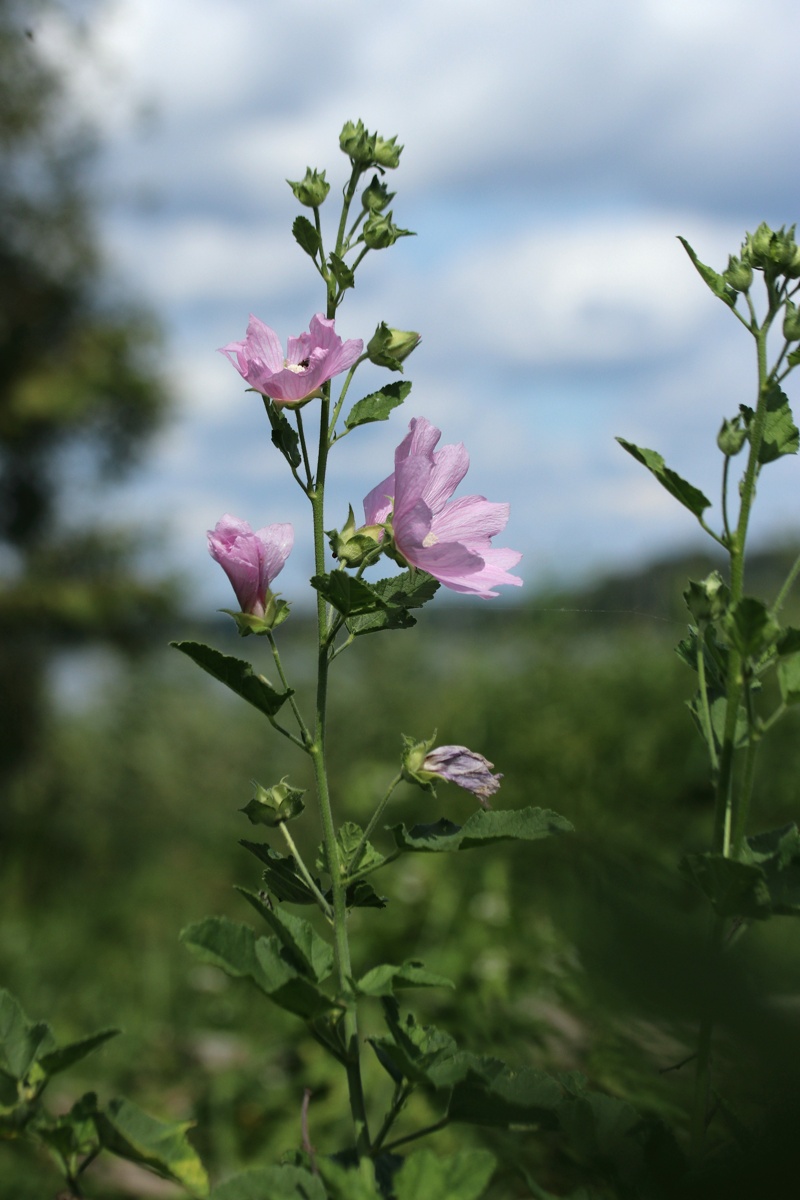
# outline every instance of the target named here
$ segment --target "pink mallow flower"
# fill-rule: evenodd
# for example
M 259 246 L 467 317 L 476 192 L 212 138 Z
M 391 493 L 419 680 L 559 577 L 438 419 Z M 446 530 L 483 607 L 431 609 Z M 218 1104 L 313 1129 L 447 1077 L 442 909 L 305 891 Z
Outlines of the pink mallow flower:
M 276 333 L 251 313 L 245 339 L 220 348 L 219 352 L 226 355 L 249 385 L 255 390 L 281 404 L 299 404 L 317 396 L 322 385 L 336 375 L 350 368 L 362 353 L 363 340 L 343 340 L 335 333 L 333 320 L 317 314 L 311 319 L 309 332 L 288 339 L 286 356 Z
M 407 563 L 432 575 L 449 589 L 488 598 L 499 594 L 493 589 L 500 585 L 521 585 L 522 579 L 507 572 L 522 558 L 519 552 L 506 548 L 492 548 L 491 538 L 502 531 L 508 520 L 509 504 L 488 502 L 484 497 L 475 495 L 449 499 L 468 470 L 469 456 L 463 444 L 447 445 L 434 451 L 442 433 L 424 418 L 411 419 L 408 434 L 395 451 L 395 472 L 370 492 L 363 502 L 367 526 L 389 523 L 394 547 Z
M 458 745 L 447 745 L 438 747 L 428 752 L 420 768 L 420 772 L 427 772 L 437 777 L 453 783 L 474 794 L 485 808 L 491 807 L 488 798 L 499 790 L 502 775 L 492 773 L 493 764 L 480 754 Z
M 208 531 L 208 545 L 210 554 L 224 569 L 232 585 L 242 612 L 259 617 L 264 617 L 268 593 L 272 582 L 281 571 L 293 546 L 293 528 L 291 524 L 274 524 L 254 532 L 247 522 L 227 514 L 218 521 L 214 531 Z

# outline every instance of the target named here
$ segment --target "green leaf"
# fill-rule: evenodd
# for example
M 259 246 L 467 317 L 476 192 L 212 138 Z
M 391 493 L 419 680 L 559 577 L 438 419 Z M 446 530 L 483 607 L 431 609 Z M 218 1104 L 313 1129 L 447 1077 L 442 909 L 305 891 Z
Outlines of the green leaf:
M 219 967 L 232 976 L 250 978 L 260 990 L 279 1006 L 307 1019 L 321 1015 L 336 1007 L 335 1002 L 325 995 L 293 965 L 277 937 L 257 939 L 253 930 L 248 926 L 234 922 L 225 917 L 211 917 L 191 925 L 182 931 L 180 939 L 201 960 Z
M 263 877 L 265 885 L 276 899 L 296 904 L 313 904 L 317 902 L 314 894 L 298 870 L 293 856 L 282 856 L 265 843 L 255 843 L 243 839 L 239 843 L 267 865 Z
M 386 907 L 387 899 L 379 895 L 369 883 L 362 879 L 358 879 L 355 883 L 347 886 L 345 897 L 345 903 L 347 908 L 367 907 L 381 909 Z M 332 892 L 325 897 L 332 903 Z
M 403 824 L 391 828 L 398 849 L 406 851 L 441 852 L 471 849 L 482 845 L 509 840 L 531 841 L 562 833 L 573 831 L 573 827 L 567 819 L 550 810 L 530 807 L 518 810 L 481 810 L 468 819 L 464 826 L 458 826 L 444 818 L 431 825 L 417 825 L 407 832 Z
M 273 445 L 277 448 L 292 467 L 296 469 L 300 466 L 302 460 L 298 433 L 290 423 L 285 414 L 269 397 L 263 397 L 265 409 L 269 418 L 272 430 L 271 438 Z
M 361 1167 L 347 1168 L 330 1159 L 319 1158 L 317 1162 L 317 1169 L 326 1186 L 329 1200 L 382 1200 L 374 1178 L 374 1169 L 370 1160 L 364 1160 Z
M 736 293 L 725 281 L 724 277 L 701 262 L 688 242 L 680 235 L 678 239 L 683 246 L 701 277 L 714 294 L 730 307 L 734 308 L 736 301 Z
M 333 948 L 320 936 L 309 922 L 279 907 L 272 907 L 257 894 L 243 887 L 237 886 L 236 890 L 240 892 L 268 924 L 299 970 L 320 983 L 329 977 L 333 969 L 334 959 Z
M 239 1174 L 214 1188 L 208 1200 L 294 1200 L 327 1200 L 327 1194 L 320 1178 L 304 1168 L 288 1165 L 282 1165 L 249 1170 Z
M 446 1088 L 454 1075 L 448 1113 L 452 1120 L 504 1129 L 512 1125 L 534 1125 L 541 1129 L 554 1129 L 558 1127 L 557 1108 L 563 1100 L 563 1090 L 554 1078 L 530 1067 L 515 1071 L 499 1060 L 492 1058 L 481 1058 L 461 1051 L 454 1059 L 434 1066 L 429 1073 L 433 1083 Z
M 750 837 L 746 841 L 741 860 L 726 858 L 718 854 L 688 855 L 680 865 L 707 896 L 718 914 L 724 916 L 738 916 L 764 919 L 772 915 L 800 915 L 800 835 L 794 823 L 778 829 Z
M 354 272 L 341 257 L 332 252 L 329 256 L 329 263 L 330 269 L 341 291 L 344 291 L 354 287 L 355 279 Z
M 119 1098 L 110 1101 L 107 1111 L 97 1113 L 95 1123 L 102 1145 L 117 1156 L 148 1167 L 156 1173 L 185 1187 L 195 1196 L 206 1196 L 208 1192 L 208 1178 L 199 1158 L 186 1137 L 187 1130 L 193 1126 L 191 1122 L 163 1122 L 149 1115 L 127 1100 Z
M 362 580 L 349 575 L 344 570 L 335 570 L 329 574 L 312 576 L 310 583 L 323 597 L 330 604 L 345 617 L 376 613 L 387 606 L 378 592 Z
M 409 628 L 416 624 L 416 620 L 408 610 L 419 608 L 432 599 L 441 584 L 425 572 L 411 569 L 396 576 L 381 580 L 372 585 L 373 591 L 382 599 L 384 607 L 373 614 L 347 618 L 347 629 L 356 636 L 392 628 Z
M 800 650 L 786 657 L 778 659 L 777 673 L 782 697 L 786 705 L 794 705 L 800 703 Z
M 49 1026 L 44 1022 L 31 1022 L 11 993 L 4 989 L 0 989 L 0 1067 L 6 1067 L 10 1075 L 16 1080 L 23 1080 L 35 1062 L 45 1054 L 55 1049 L 56 1043 Z
M 186 641 L 174 641 L 169 644 L 184 653 L 203 669 L 267 716 L 274 716 L 293 693 L 292 688 L 280 694 L 264 676 L 256 674 L 250 663 L 222 653 L 204 644 Z
M 393 1181 L 395 1200 L 454 1200 L 477 1200 L 484 1195 L 495 1169 L 496 1161 L 493 1155 L 485 1150 L 478 1149 L 459 1152 L 451 1155 L 441 1156 L 430 1150 L 418 1150 L 407 1158 L 395 1176 Z
M 363 995 L 378 996 L 391 996 L 398 987 L 454 987 L 453 982 L 445 977 L 424 969 L 422 963 L 415 961 L 408 961 L 401 966 L 386 964 L 379 965 L 366 972 L 360 979 L 354 982 L 355 989 Z
M 314 259 L 321 248 L 321 238 L 314 225 L 304 215 L 298 215 L 293 223 L 292 232 L 295 239 L 302 249 Z
M 40 1064 L 48 1075 L 53 1075 L 63 1071 L 92 1052 L 96 1048 L 111 1038 L 118 1035 L 121 1031 L 115 1028 L 109 1028 L 51 1051 L 40 1058 Z
M 382 1004 L 385 1019 L 390 1032 L 390 1037 L 372 1038 L 369 1041 L 380 1063 L 396 1082 L 405 1079 L 430 1087 L 435 1087 L 429 1072 L 438 1064 L 441 1068 L 458 1055 L 457 1046 L 453 1038 L 432 1026 L 419 1026 L 410 1012 L 401 1021 L 397 1004 L 393 997 L 383 997 Z
M 773 383 L 770 387 L 766 397 L 766 412 L 762 438 L 758 455 L 759 464 L 764 464 L 774 461 L 782 456 L 797 453 L 800 446 L 800 432 L 794 423 L 791 409 L 788 398 L 778 385 Z M 745 418 L 749 434 L 753 424 Z M 745 410 L 748 414 L 753 410 Z
M 356 822 L 346 821 L 341 825 L 337 834 L 337 843 L 342 873 L 351 881 L 367 875 L 382 866 L 386 861 L 384 856 L 373 847 L 371 843 L 367 842 L 360 857 L 356 870 L 350 874 L 350 865 L 356 851 L 360 846 L 364 831 Z
M 753 597 L 745 596 L 728 612 L 725 627 L 731 642 L 744 657 L 757 657 L 774 646 L 780 633 L 780 627 L 763 601 Z
M 389 383 L 376 392 L 370 394 L 357 402 L 350 411 L 345 420 L 346 428 L 351 429 L 364 424 L 387 420 L 393 410 L 404 402 L 411 390 L 411 382 L 406 380 Z
M 618 443 L 639 462 L 646 466 L 668 492 L 699 519 L 711 503 L 700 490 L 687 482 L 665 465 L 662 456 L 655 451 L 639 447 L 617 436 Z

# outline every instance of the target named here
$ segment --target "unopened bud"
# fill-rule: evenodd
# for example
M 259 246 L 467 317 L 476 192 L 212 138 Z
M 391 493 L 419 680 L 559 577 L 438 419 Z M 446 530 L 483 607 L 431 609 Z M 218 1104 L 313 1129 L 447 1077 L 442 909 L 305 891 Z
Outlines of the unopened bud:
M 262 824 L 271 828 L 299 816 L 305 807 L 302 798 L 306 789 L 298 789 L 288 784 L 286 776 L 277 784 L 267 789 L 253 780 L 255 795 L 240 811 L 244 812 L 252 824 Z
M 727 457 L 735 457 L 741 450 L 747 438 L 746 430 L 741 425 L 741 417 L 737 416 L 732 419 L 724 419 L 722 426 L 717 436 L 717 444 L 721 452 Z
M 398 228 L 392 221 L 392 211 L 387 214 L 374 212 L 369 216 L 363 228 L 363 238 L 368 248 L 375 250 L 390 247 L 401 237 L 411 235 L 409 231 Z
M 377 365 L 386 367 L 391 370 L 402 371 L 402 363 L 413 351 L 421 340 L 420 335 L 412 331 L 402 331 L 387 326 L 383 321 L 378 327 L 367 345 L 367 353 L 370 361 Z
M 325 171 L 320 172 L 307 168 L 304 180 L 295 182 L 287 180 L 296 198 L 302 205 L 313 208 L 318 207 L 324 202 L 330 190 L 330 186 L 325 179 Z
M 735 292 L 746 292 L 751 285 L 753 277 L 752 265 L 743 262 L 735 256 L 729 256 L 728 266 L 723 275 L 724 280 Z
M 332 556 L 348 567 L 358 567 L 371 558 L 377 559 L 382 551 L 383 526 L 377 525 L 363 526 L 357 529 L 352 508 L 350 505 L 347 520 L 341 531 L 333 530 L 327 532 Z
M 365 209 L 371 212 L 379 212 L 386 208 L 396 194 L 390 193 L 386 184 L 375 174 L 371 182 L 364 190 L 362 194 L 362 204 Z

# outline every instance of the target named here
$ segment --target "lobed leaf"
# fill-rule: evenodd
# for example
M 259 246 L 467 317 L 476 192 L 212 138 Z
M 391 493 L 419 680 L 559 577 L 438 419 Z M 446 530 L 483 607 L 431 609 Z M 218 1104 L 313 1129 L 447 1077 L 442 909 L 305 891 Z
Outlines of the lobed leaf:
M 481 810 L 471 816 L 463 826 L 459 826 L 444 818 L 432 824 L 415 826 L 407 832 L 403 824 L 392 827 L 392 832 L 398 849 L 405 851 L 442 852 L 465 850 L 492 843 L 510 840 L 532 841 L 554 835 L 573 831 L 573 826 L 568 820 L 551 810 L 530 807 L 518 810 Z
M 350 267 L 341 257 L 332 252 L 329 256 L 329 263 L 330 269 L 341 291 L 344 291 L 354 287 L 355 281 L 354 271 Z
M 421 607 L 434 596 L 440 585 L 436 579 L 424 572 L 411 569 L 396 576 L 381 580 L 372 585 L 374 592 L 383 600 L 384 608 L 371 615 L 352 617 L 347 620 L 348 630 L 355 636 L 392 628 L 409 628 L 416 624 L 416 620 L 408 610 Z
M 293 856 L 282 856 L 265 843 L 256 843 L 241 839 L 239 843 L 267 865 L 262 877 L 265 885 L 276 899 L 296 904 L 315 904 L 317 899 L 298 870 Z
M 302 215 L 295 217 L 292 227 L 292 233 L 297 243 L 310 257 L 315 258 L 321 247 L 321 238 L 316 228 L 309 219 Z
M 346 429 L 351 429 L 364 424 L 387 420 L 393 410 L 404 402 L 410 392 L 412 385 L 407 379 L 386 384 L 378 391 L 370 394 L 357 402 L 350 411 L 345 420 Z
M 56 1074 L 66 1069 L 86 1056 L 103 1043 L 121 1032 L 118 1028 L 108 1028 L 87 1037 L 58 1048 L 42 1056 L 39 1061 L 42 1067 L 48 1075 Z
M 256 674 L 250 663 L 222 653 L 204 644 L 187 641 L 174 641 L 169 644 L 184 653 L 209 674 L 267 716 L 274 716 L 293 693 L 292 688 L 282 693 L 277 691 L 264 676 Z
M 719 915 L 765 919 L 772 915 L 800 915 L 800 834 L 794 824 L 747 838 L 740 860 L 710 853 L 686 856 L 681 865 L 683 870 L 700 887 Z
M 107 1111 L 99 1111 L 95 1117 L 95 1125 L 102 1144 L 106 1149 L 120 1157 L 145 1166 L 171 1181 L 181 1184 L 195 1196 L 207 1196 L 209 1187 L 207 1175 L 197 1154 L 186 1138 L 186 1133 L 193 1123 L 163 1122 L 149 1115 L 128 1100 L 116 1099 L 110 1101 Z
M 736 292 L 726 282 L 723 276 L 699 260 L 695 252 L 686 239 L 679 235 L 678 238 L 689 256 L 693 264 L 703 280 L 713 293 L 731 308 L 735 307 L 736 299 Z
M 484 1194 L 496 1167 L 496 1159 L 487 1150 L 477 1149 L 458 1152 L 451 1155 L 441 1156 L 430 1150 L 418 1150 L 407 1158 L 395 1176 L 393 1181 L 395 1200 L 465 1200 L 478 1200 Z
M 320 936 L 309 922 L 277 906 L 272 908 L 257 894 L 243 887 L 236 888 L 264 919 L 273 931 L 299 970 L 320 983 L 329 977 L 333 969 L 334 959 L 333 948 Z
M 366 972 L 354 985 L 357 991 L 364 995 L 378 996 L 392 996 L 398 987 L 454 987 L 453 982 L 445 977 L 426 970 L 420 962 L 408 961 L 401 966 L 386 964 L 379 965 Z
M 264 404 L 272 429 L 271 439 L 273 444 L 280 452 L 293 468 L 298 468 L 302 460 L 298 433 L 291 425 L 282 409 L 268 398 L 264 396 Z
M 362 580 L 348 574 L 343 570 L 334 570 L 329 574 L 312 576 L 310 583 L 339 613 L 346 617 L 371 614 L 384 610 L 386 605 L 381 596 L 369 585 Z

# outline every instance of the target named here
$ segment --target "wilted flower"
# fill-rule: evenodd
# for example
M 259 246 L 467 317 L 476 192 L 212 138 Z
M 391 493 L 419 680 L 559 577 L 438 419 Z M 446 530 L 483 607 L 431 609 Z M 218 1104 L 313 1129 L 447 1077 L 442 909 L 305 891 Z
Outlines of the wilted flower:
M 322 385 L 336 375 L 350 368 L 362 353 L 363 341 L 359 339 L 343 341 L 335 332 L 333 320 L 317 314 L 311 319 L 309 332 L 288 339 L 286 356 L 276 333 L 251 313 L 245 340 L 222 347 L 219 352 L 225 354 L 250 386 L 278 403 L 296 405 L 318 396 Z
M 468 470 L 469 457 L 463 444 L 447 445 L 437 452 L 433 451 L 442 433 L 423 417 L 411 420 L 408 433 L 395 452 L 395 472 L 370 492 L 363 502 L 367 525 L 385 524 L 394 548 L 406 563 L 429 573 L 448 588 L 486 598 L 499 594 L 492 589 L 500 585 L 521 585 L 521 579 L 508 573 L 522 555 L 508 548 L 492 548 L 491 538 L 502 531 L 508 520 L 509 504 L 488 502 L 484 497 L 475 495 L 449 500 Z
M 247 522 L 226 514 L 218 522 L 214 530 L 208 532 L 208 545 L 210 554 L 224 569 L 232 585 L 242 612 L 258 617 L 264 617 L 270 585 L 282 569 L 293 546 L 293 528 L 291 524 L 274 524 L 254 532 Z
M 417 741 L 409 737 L 403 737 L 402 775 L 407 781 L 415 783 L 428 791 L 434 791 L 434 780 L 439 779 L 451 782 L 476 795 L 485 808 L 490 807 L 488 798 L 499 790 L 502 775 L 492 773 L 493 764 L 480 754 L 463 746 L 449 745 L 432 748 L 436 737 L 436 733 L 427 741 Z

